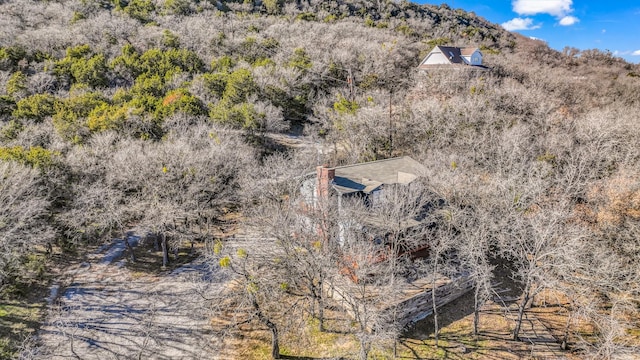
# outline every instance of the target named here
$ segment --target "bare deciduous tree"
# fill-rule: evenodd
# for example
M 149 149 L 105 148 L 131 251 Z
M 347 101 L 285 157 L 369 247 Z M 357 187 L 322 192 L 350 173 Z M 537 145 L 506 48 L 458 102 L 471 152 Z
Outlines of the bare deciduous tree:
M 55 233 L 48 220 L 50 209 L 50 201 L 48 197 L 47 188 L 39 171 L 14 162 L 0 160 L 0 291 L 19 274 L 24 272 L 19 270 L 25 254 L 38 251 L 37 247 L 45 244 L 54 239 Z

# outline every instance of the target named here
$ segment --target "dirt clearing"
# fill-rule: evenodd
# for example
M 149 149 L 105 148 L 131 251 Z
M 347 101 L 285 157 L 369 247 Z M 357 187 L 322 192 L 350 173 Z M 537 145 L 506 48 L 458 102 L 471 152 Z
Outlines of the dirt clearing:
M 47 317 L 37 336 L 38 346 L 29 350 L 24 357 L 36 359 L 204 359 L 215 358 L 217 344 L 215 336 L 209 330 L 207 303 L 203 297 L 211 286 L 218 286 L 214 281 L 202 281 L 203 277 L 213 280 L 214 275 L 206 264 L 198 259 L 166 273 L 156 274 L 132 270 L 125 267 L 123 240 L 117 240 L 108 246 L 98 250 L 85 261 L 69 268 L 61 278 L 63 283 L 53 285 L 53 289 L 59 288 L 57 296 L 48 307 Z M 135 250 L 152 253 L 143 247 Z

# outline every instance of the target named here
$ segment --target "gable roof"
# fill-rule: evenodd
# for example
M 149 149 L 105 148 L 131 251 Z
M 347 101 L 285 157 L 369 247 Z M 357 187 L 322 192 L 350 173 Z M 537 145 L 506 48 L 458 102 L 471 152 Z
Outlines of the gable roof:
M 408 184 L 412 182 L 422 174 L 425 170 L 423 165 L 408 156 L 395 158 L 345 166 L 335 167 L 335 176 L 333 180 L 333 188 L 341 194 L 346 194 L 358 192 L 370 193 L 375 190 L 386 184 Z
M 473 47 L 467 47 L 465 48 L 461 48 L 460 51 L 462 56 L 470 56 L 479 48 Z
M 437 66 L 443 64 L 425 64 L 430 57 L 435 55 L 438 56 L 442 54 L 443 58 L 450 64 L 458 64 L 465 65 L 469 63 L 463 58 L 472 56 L 474 52 L 479 51 L 478 47 L 463 47 L 465 48 L 446 46 L 435 46 L 425 57 L 421 62 L 419 66 L 421 67 L 426 66 Z

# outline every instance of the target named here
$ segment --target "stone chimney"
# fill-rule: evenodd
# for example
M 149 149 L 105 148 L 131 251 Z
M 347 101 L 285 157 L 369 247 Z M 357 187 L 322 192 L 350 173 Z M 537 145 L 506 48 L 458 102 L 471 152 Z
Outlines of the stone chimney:
M 330 168 L 325 164 L 317 167 L 317 195 L 319 201 L 325 201 L 328 199 L 330 192 L 329 194 L 330 185 L 335 177 L 335 168 Z

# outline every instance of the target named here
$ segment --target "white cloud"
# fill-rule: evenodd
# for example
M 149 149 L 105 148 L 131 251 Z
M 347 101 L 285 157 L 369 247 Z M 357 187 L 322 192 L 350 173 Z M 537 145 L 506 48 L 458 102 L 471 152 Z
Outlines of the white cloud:
M 564 17 L 573 11 L 572 6 L 572 0 L 513 0 L 512 4 L 513 6 L 513 11 L 521 15 L 532 15 L 545 13 L 560 18 Z
M 579 19 L 573 16 L 564 16 L 559 22 L 560 25 L 565 26 L 569 26 L 579 22 Z
M 503 28 L 509 31 L 526 30 L 531 30 L 540 28 L 540 25 L 533 25 L 533 19 L 529 18 L 515 18 L 513 19 L 501 24 Z
M 520 15 L 525 15 L 548 14 L 553 16 L 559 19 L 559 24 L 563 26 L 570 26 L 580 21 L 578 18 L 570 15 L 573 11 L 572 4 L 573 0 L 512 0 L 513 11 Z
M 640 50 L 637 50 L 635 51 L 630 55 L 635 56 L 640 56 Z

